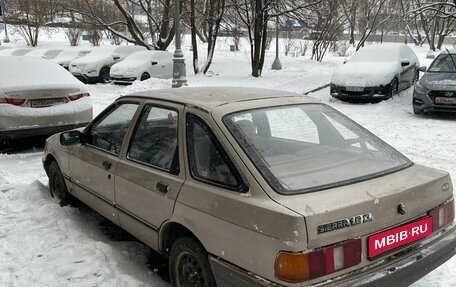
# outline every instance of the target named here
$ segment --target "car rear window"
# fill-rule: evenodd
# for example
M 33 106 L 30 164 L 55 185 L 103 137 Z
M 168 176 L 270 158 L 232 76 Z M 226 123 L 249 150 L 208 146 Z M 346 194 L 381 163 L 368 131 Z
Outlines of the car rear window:
M 320 104 L 304 104 L 251 110 L 236 113 L 225 116 L 223 120 L 225 124 L 246 153 L 272 187 L 279 193 L 291 194 L 315 191 L 353 183 L 396 171 L 407 167 L 413 164 L 407 158 L 378 138 L 345 116 L 328 106 Z

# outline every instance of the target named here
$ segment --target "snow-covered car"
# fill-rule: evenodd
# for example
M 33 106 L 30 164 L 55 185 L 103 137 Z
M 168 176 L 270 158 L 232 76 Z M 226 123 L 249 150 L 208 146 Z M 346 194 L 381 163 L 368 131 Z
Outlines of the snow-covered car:
M 57 134 L 47 140 L 43 156 L 44 167 L 49 178 L 50 192 L 61 205 L 79 199 L 165 256 L 168 260 L 172 286 L 196 286 L 203 287 L 228 286 L 407 286 L 452 257 L 456 251 L 456 233 L 452 182 L 449 173 L 415 164 L 390 146 L 336 110 L 312 98 L 288 92 L 251 88 L 210 87 L 155 90 L 120 97 L 85 128 Z
M 28 53 L 23 56 L 28 57 L 35 57 L 47 59 L 53 59 L 60 54 L 63 50 L 64 49 L 34 49 Z
M 426 71 L 426 67 L 420 67 L 419 70 L 426 73 L 415 83 L 413 95 L 413 110 L 415 114 L 434 112 L 456 112 L 456 50 L 449 50 L 443 52 L 437 56 Z
M 12 49 L 8 49 L 0 50 L 0 56 L 23 56 L 28 53 L 32 51 L 31 49 L 25 48 L 14 48 Z
M 412 86 L 417 78 L 419 62 L 417 56 L 409 46 L 402 44 L 378 44 L 364 47 L 355 53 L 348 62 L 335 70 L 331 79 L 330 92 L 333 97 L 349 101 L 378 101 L 389 98 L 401 91 L 406 89 Z
M 172 78 L 173 68 L 173 54 L 166 51 L 140 51 L 129 56 L 123 61 L 112 66 L 110 73 L 111 80 L 117 84 L 127 84 L 138 80 L 142 81 L 151 78 L 156 78 L 167 79 Z
M 75 49 L 71 50 L 66 50 L 57 55 L 52 61 L 53 61 L 65 68 L 68 69 L 71 62 L 77 59 L 87 55 L 93 50 L 89 49 L 80 49 L 78 50 Z
M 5 140 L 40 135 L 49 135 L 54 133 L 87 125 L 92 119 L 92 106 L 86 86 L 79 81 L 57 64 L 45 59 L 7 56 L 0 56 L 0 139 Z
M 143 46 L 121 45 L 119 46 L 112 46 L 99 48 L 94 50 L 87 55 L 75 60 L 70 63 L 69 70 L 74 76 L 83 81 L 96 82 L 101 82 L 106 83 L 110 81 L 110 69 L 112 65 L 123 60 L 130 55 L 139 51 L 146 50 Z

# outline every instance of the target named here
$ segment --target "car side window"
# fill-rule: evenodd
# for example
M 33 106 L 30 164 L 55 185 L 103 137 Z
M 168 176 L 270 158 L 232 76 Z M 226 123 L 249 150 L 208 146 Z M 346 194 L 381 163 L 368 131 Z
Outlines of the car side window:
M 134 103 L 123 103 L 119 104 L 93 124 L 87 136 L 86 143 L 116 155 L 120 153 L 122 142 L 132 119 L 139 105 Z
M 190 167 L 190 171 L 193 177 L 198 180 L 219 186 L 233 190 L 241 191 L 243 187 L 240 177 L 226 153 L 208 125 L 200 118 L 191 114 L 187 114 L 187 137 L 188 155 Z
M 142 113 L 140 120 L 139 120 L 130 144 L 129 150 L 127 155 L 128 159 L 149 165 L 174 174 L 178 174 L 178 115 L 177 111 L 165 108 L 151 106 L 147 106 Z

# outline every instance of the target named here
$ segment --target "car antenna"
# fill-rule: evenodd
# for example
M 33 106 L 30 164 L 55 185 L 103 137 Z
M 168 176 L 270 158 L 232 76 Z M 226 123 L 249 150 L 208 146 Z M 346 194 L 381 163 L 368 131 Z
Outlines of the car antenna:
M 451 53 L 450 52 L 447 47 L 445 48 L 447 52 L 450 56 L 451 59 L 454 66 L 454 68 L 456 68 L 456 64 L 454 59 Z

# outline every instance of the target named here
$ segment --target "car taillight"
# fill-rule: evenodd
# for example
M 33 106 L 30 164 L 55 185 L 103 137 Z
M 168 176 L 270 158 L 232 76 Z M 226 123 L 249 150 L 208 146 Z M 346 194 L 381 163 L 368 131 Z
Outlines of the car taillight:
M 88 93 L 73 93 L 75 94 L 70 94 L 68 97 L 70 101 L 75 101 L 83 97 L 87 97 L 91 95 Z
M 362 254 L 361 239 L 355 239 L 338 244 L 318 249 L 308 253 L 300 253 L 283 251 L 278 254 L 275 264 L 275 274 L 277 278 L 286 282 L 295 283 L 301 282 L 330 274 L 340 270 L 354 266 L 360 263 Z
M 18 106 L 23 105 L 26 101 L 26 99 L 22 98 L 5 97 L 1 97 L 0 99 L 0 103 L 4 103 Z
M 455 214 L 454 198 L 434 209 L 429 212 L 433 219 L 433 229 L 435 230 L 439 228 L 449 224 L 453 222 Z

